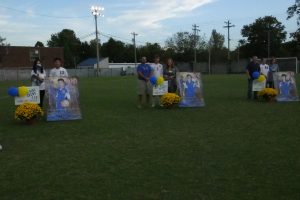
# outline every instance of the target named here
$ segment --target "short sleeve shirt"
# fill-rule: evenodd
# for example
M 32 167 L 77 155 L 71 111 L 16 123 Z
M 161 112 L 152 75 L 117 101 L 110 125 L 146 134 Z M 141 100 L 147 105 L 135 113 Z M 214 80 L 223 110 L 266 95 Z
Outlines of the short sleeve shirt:
M 68 74 L 66 69 L 62 67 L 58 68 L 59 69 L 55 68 L 51 69 L 49 76 L 52 77 L 68 77 Z
M 252 73 L 256 71 L 260 72 L 260 65 L 258 63 L 250 62 L 247 67 L 246 69 L 248 70 L 249 74 L 252 78 L 253 80 Z
M 151 66 L 153 71 L 153 75 L 156 77 L 164 76 L 163 75 L 163 68 L 162 64 L 158 63 L 158 64 L 153 63 Z
M 139 64 L 137 68 L 137 72 L 142 74 L 146 77 L 150 77 L 151 73 L 152 73 L 152 69 L 150 65 L 149 64 L 145 64 L 141 63 L 143 64 Z M 138 75 L 138 79 L 143 80 L 144 80 L 144 78 Z

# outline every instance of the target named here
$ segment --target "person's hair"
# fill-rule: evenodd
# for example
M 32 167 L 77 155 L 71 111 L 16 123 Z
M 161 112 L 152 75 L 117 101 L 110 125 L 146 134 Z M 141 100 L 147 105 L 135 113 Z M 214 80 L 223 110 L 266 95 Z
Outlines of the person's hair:
M 64 79 L 60 78 L 56 81 L 61 81 L 65 83 Z
M 58 57 L 55 57 L 53 60 L 53 62 L 59 61 L 62 62 L 62 59 Z
M 154 58 L 155 59 L 160 59 L 160 56 L 159 55 L 155 55 Z
M 31 69 L 35 72 L 33 73 L 37 73 L 37 62 L 40 61 L 41 62 L 39 58 L 36 58 L 33 63 L 33 68 Z M 41 67 L 41 73 L 43 73 L 43 67 Z
M 168 58 L 166 64 L 167 68 L 170 67 L 172 67 L 173 69 L 174 65 L 174 62 L 172 58 Z M 170 66 L 168 65 L 168 61 L 171 60 L 172 61 L 172 65 Z
M 192 78 L 193 77 L 189 74 L 188 73 L 186 77 L 188 77 Z
M 283 77 L 287 77 L 287 75 L 285 74 L 280 75 Z

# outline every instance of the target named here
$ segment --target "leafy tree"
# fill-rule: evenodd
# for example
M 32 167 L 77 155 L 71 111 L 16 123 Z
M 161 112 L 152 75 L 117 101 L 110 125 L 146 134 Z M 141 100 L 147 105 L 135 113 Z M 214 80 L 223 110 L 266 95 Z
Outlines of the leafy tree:
M 102 56 L 105 57 L 109 57 L 110 62 L 124 62 L 125 60 L 124 52 L 126 51 L 125 45 L 123 42 L 115 40 L 112 38 L 110 38 L 105 44 L 104 42 L 100 50 Z
M 0 46 L 10 46 L 10 44 L 5 42 L 6 40 L 7 39 L 0 36 Z
M 288 8 L 287 12 L 288 16 L 287 19 L 289 19 L 295 16 L 297 16 L 297 24 L 300 25 L 300 1 L 298 0 L 296 0 L 295 3 L 296 4 L 294 4 Z
M 172 36 L 172 37 L 167 39 L 165 43 L 166 43 L 166 48 L 171 49 L 175 52 L 174 58 L 175 60 L 188 62 L 192 61 L 194 56 L 195 38 L 194 34 L 187 32 L 177 32 L 177 33 Z M 203 37 L 198 37 L 197 40 L 196 44 L 196 48 L 199 53 L 199 50 L 203 50 L 205 47 L 205 42 Z
M 223 35 L 219 33 L 214 29 L 213 28 L 209 42 L 209 44 L 207 44 L 211 47 L 209 48 L 216 50 L 220 50 L 224 48 L 224 43 L 225 39 L 224 35 Z
M 145 56 L 146 56 L 148 61 L 150 62 L 152 61 L 153 63 L 153 60 L 156 54 L 157 55 L 158 55 L 162 57 L 163 56 L 162 54 L 162 50 L 161 46 L 157 43 L 146 43 L 146 45 L 144 46 L 139 47 L 137 51 L 138 51 L 138 57 Z
M 291 33 L 291 37 L 292 37 L 294 41 L 298 42 L 298 46 L 300 42 L 300 1 L 298 0 L 296 0 L 294 5 L 290 6 L 287 11 L 288 16 L 287 19 L 289 19 L 295 16 L 297 17 L 297 23 L 298 27 L 297 31 L 296 31 L 293 33 Z
M 280 55 L 280 45 L 285 41 L 287 32 L 285 30 L 284 32 L 285 26 L 274 17 L 272 16 L 264 16 L 266 17 L 256 19 L 254 23 L 247 25 L 245 25 L 241 31 L 242 36 L 247 38 L 247 42 L 242 49 L 246 51 L 244 54 L 249 57 L 253 55 L 257 55 L 261 57 L 266 57 L 268 53 L 267 54 L 268 48 L 268 33 L 270 37 L 270 48 L 272 56 L 276 56 Z
M 44 47 L 44 44 L 41 42 L 39 41 L 38 40 L 34 46 L 37 47 Z
M 74 60 L 79 60 L 80 51 L 81 43 L 79 39 L 78 37 L 77 39 L 75 32 L 72 30 L 68 29 L 64 29 L 60 32 L 55 34 L 52 34 L 50 40 L 47 41 L 47 45 L 50 47 L 64 47 L 65 65 L 67 66 L 71 66 L 75 65 Z
M 227 51 L 225 47 L 224 46 L 225 36 L 219 33 L 214 29 L 213 28 L 210 39 L 208 42 L 208 47 L 211 53 L 211 62 L 224 61 L 227 59 Z

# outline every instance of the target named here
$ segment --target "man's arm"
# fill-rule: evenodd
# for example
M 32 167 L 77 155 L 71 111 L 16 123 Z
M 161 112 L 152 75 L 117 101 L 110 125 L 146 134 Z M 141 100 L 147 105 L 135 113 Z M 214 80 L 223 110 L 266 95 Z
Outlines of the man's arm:
M 138 75 L 144 79 L 144 80 L 149 81 L 149 78 L 145 76 L 139 71 L 138 70 Z

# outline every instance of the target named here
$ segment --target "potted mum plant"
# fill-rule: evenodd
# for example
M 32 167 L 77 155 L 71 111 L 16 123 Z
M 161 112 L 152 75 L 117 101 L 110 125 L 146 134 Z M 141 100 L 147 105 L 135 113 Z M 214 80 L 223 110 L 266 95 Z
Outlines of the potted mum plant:
M 31 124 L 34 123 L 35 120 L 43 116 L 44 114 L 43 110 L 41 108 L 38 104 L 31 103 L 29 102 L 25 102 L 17 107 L 15 113 L 15 118 L 21 120 L 25 121 L 27 124 Z
M 178 105 L 178 104 L 180 101 L 180 96 L 176 95 L 178 94 L 172 93 L 168 93 L 164 94 L 161 98 L 161 105 L 166 108 L 172 108 L 177 105 Z
M 278 91 L 276 89 L 270 88 L 266 88 L 258 92 L 258 99 L 261 99 L 259 100 L 270 102 L 275 101 L 276 96 L 278 95 Z

